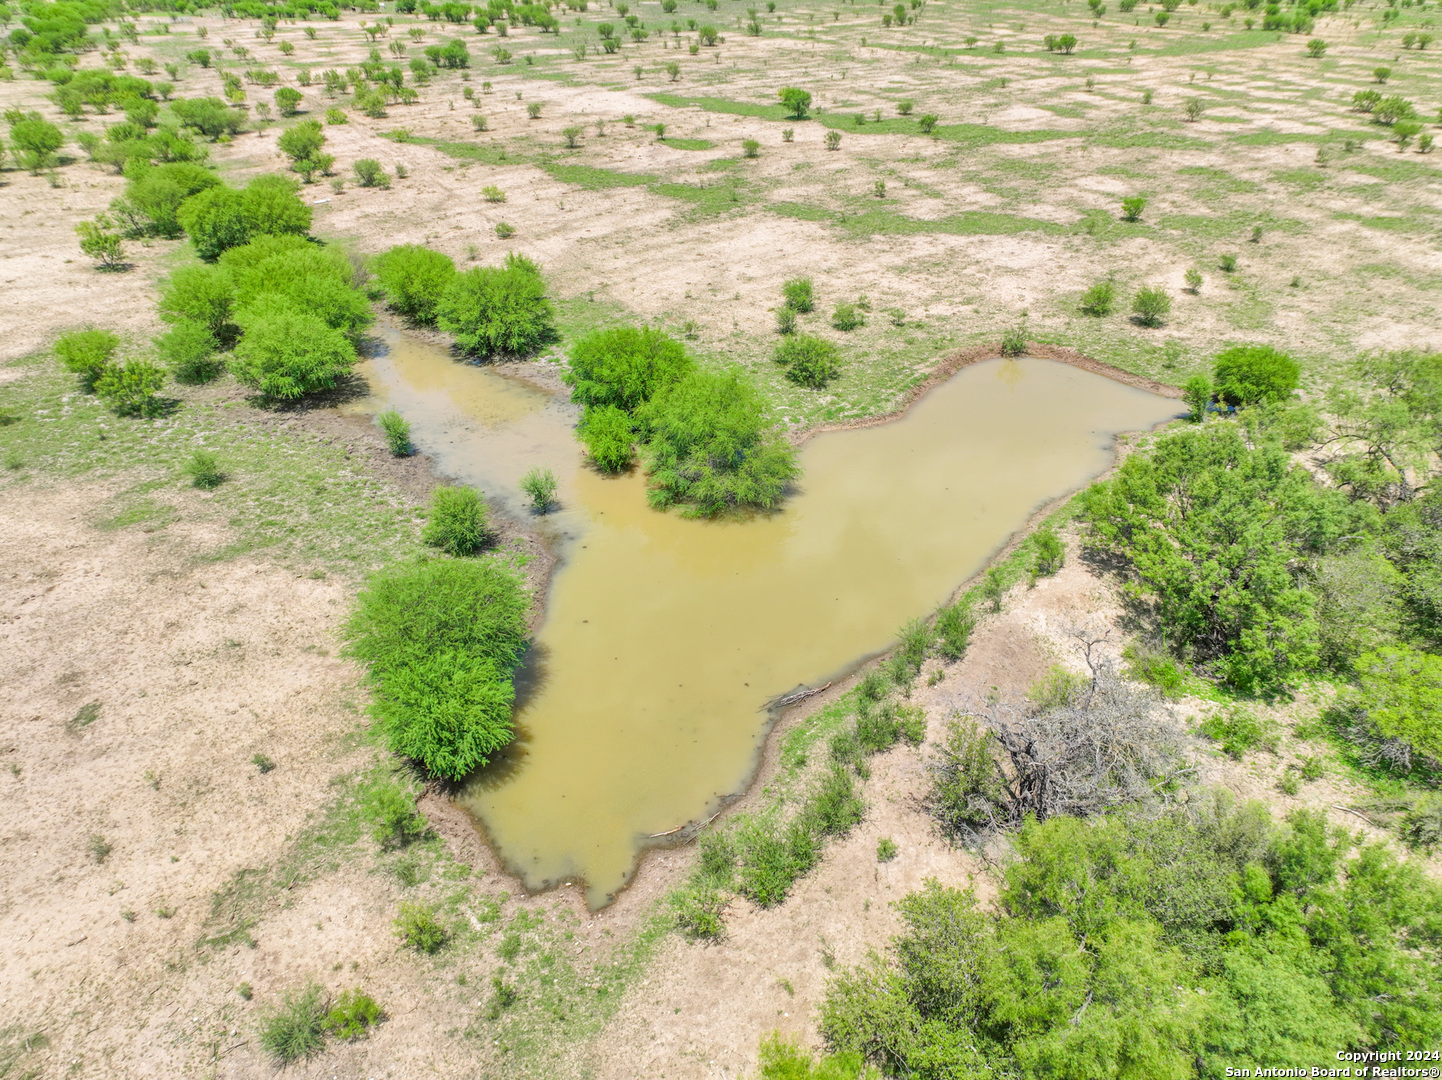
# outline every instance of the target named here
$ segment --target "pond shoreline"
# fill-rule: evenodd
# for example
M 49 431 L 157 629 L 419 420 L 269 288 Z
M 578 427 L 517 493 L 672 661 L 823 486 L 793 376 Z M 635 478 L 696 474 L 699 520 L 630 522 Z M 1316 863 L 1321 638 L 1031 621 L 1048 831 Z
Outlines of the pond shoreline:
M 828 687 L 796 704 L 768 711 L 758 742 L 754 764 L 740 790 L 723 797 L 712 815 L 683 823 L 639 846 L 631 872 L 607 902 L 592 911 L 586 902 L 586 882 L 578 875 L 534 889 L 509 866 L 481 820 L 454 798 L 460 789 L 437 783 L 428 784 L 423 810 L 467 863 L 482 863 L 507 878 L 526 896 L 563 890 L 573 894 L 576 912 L 591 920 L 606 912 L 608 922 L 628 923 L 643 916 L 678 883 L 690 860 L 682 851 L 706 825 L 753 803 L 775 769 L 782 734 L 847 692 L 864 671 L 890 650 L 855 658 L 837 671 Z M 949 353 L 888 412 L 839 424 L 817 425 L 793 434 L 798 445 L 820 432 L 876 427 L 903 418 L 912 407 L 967 366 L 1002 358 L 998 342 Z M 528 568 L 527 579 L 534 592 L 530 625 L 533 633 L 546 621 L 555 571 L 563 560 L 561 536 L 541 527 L 541 519 L 497 508 L 496 517 L 507 522 L 499 531 L 511 537 L 522 534 L 545 553 Z M 1179 398 L 1178 389 L 1105 365 L 1069 348 L 1030 342 L 1025 356 L 1057 361 L 1166 398 Z M 963 595 L 986 570 L 1015 550 L 1042 521 L 1075 496 L 1074 490 L 1038 506 L 952 595 Z M 554 365 L 515 361 L 483 366 L 526 380 L 555 395 L 565 394 Z M 428 336 L 397 325 L 394 330 L 435 346 Z M 1121 459 L 1114 445 L 1109 466 L 1100 476 L 1109 475 Z M 429 460 L 431 475 L 445 479 L 437 461 Z

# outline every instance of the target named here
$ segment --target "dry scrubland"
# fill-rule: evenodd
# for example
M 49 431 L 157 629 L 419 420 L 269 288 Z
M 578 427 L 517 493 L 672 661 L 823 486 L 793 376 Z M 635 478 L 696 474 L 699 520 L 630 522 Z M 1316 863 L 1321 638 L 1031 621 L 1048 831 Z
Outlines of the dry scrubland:
M 44 385 L 46 411 L 0 431 L 0 635 L 8 691 L 0 715 L 6 810 L 0 872 L 0 1076 L 260 1076 L 272 1070 L 257 1041 L 257 1015 L 308 982 L 373 992 L 388 1016 L 366 1041 L 335 1043 L 301 1075 L 741 1077 L 754 1065 L 758 1036 L 775 1027 L 815 1042 L 815 1011 L 832 967 L 859 961 L 899 926 L 889 903 L 933 877 L 995 895 L 984 857 L 952 846 L 921 805 L 929 746 L 893 748 L 872 762 L 867 816 L 775 910 L 733 900 L 723 941 L 701 946 L 666 931 L 664 897 L 692 870 L 694 847 L 657 853 L 622 901 L 593 917 L 572 893 L 523 898 L 442 799 L 422 799 L 433 832 L 407 845 L 373 834 L 381 801 L 420 789 L 368 736 L 356 669 L 337 657 L 337 632 L 364 570 L 416 549 L 414 512 L 430 482 L 426 460 L 391 461 L 374 431 L 321 410 L 265 413 L 228 386 L 181 390 L 185 420 L 117 421 L 71 391 L 41 351 L 58 332 L 94 323 L 143 340 L 157 332 L 156 282 L 193 257 L 185 241 L 127 242 L 128 271 L 100 274 L 75 250 L 74 223 L 103 211 L 125 180 L 77 152 L 73 138 L 115 118 L 61 120 L 70 142 L 53 177 L 4 172 L 0 389 Z M 948 351 L 995 340 L 1011 328 L 1177 386 L 1231 341 L 1275 343 L 1303 361 L 1304 389 L 1319 390 L 1359 351 L 1436 344 L 1439 286 L 1437 161 L 1348 106 L 1380 65 L 1427 121 L 1442 107 L 1441 46 L 1402 49 L 1402 35 L 1431 28 L 1437 8 L 1407 8 L 1385 26 L 1374 3 L 1320 16 L 1307 36 L 1244 29 L 1260 12 L 1183 4 L 1161 28 L 1146 5 L 1093 20 L 1081 5 L 925 3 L 908 27 L 882 27 L 883 6 L 758 4 L 756 37 L 742 2 L 634 5 L 651 38 L 604 55 L 595 26 L 623 22 L 611 9 L 563 13 L 559 37 L 516 26 L 507 38 L 406 15 L 375 43 L 387 60 L 460 36 L 472 50 L 469 70 L 436 72 L 412 103 L 372 119 L 320 87 L 320 72 L 364 61 L 373 14 L 282 25 L 264 42 L 254 20 L 142 15 L 124 56 L 181 65 L 175 96 L 220 94 L 220 75 L 184 59 L 203 44 L 230 70 L 311 71 L 301 117 L 344 109 L 348 122 L 324 128 L 344 190 L 314 183 L 315 234 L 363 254 L 422 241 L 468 263 L 520 249 L 545 267 L 566 333 L 619 321 L 653 320 L 688 339 L 702 360 L 745 362 L 796 426 L 885 412 Z M 963 661 L 928 664 L 915 696 L 934 742 L 953 708 L 1020 696 L 1055 663 L 1080 669 L 1072 628 L 1113 626 L 1112 653 L 1126 635 L 1112 583 L 1073 547 L 1065 568 L 983 618 Z M 1203 744 L 1191 748 L 1205 779 L 1277 806 L 1316 805 L 1354 829 L 1363 790 L 1340 765 L 1291 796 L 1276 790 L 1285 767 L 1331 750 L 1287 734 L 1276 751 L 1232 762 Z M 844 347 L 845 375 L 820 394 L 791 387 L 769 361 L 782 280 L 813 275 L 819 308 L 800 321 Z M 230 180 L 284 167 L 275 143 L 287 120 L 210 147 Z M 399 947 L 390 928 L 400 902 L 433 903 L 453 937 L 434 957 Z M 207 495 L 183 487 L 178 453 L 195 441 L 225 449 L 236 482 Z M 1132 325 L 1125 300 L 1142 284 L 1164 284 L 1175 302 L 1162 327 Z M 20 75 L 0 85 L 0 101 L 61 119 L 42 84 Z M 796 783 L 775 739 L 749 807 Z M 349 167 L 363 157 L 408 171 L 387 189 L 356 187 Z M 1110 276 L 1124 301 L 1097 319 L 1077 310 L 1082 290 Z M 833 305 L 866 297 L 867 324 L 845 334 L 828 327 Z M 789 121 L 775 99 L 785 84 L 812 91 L 812 118 Z M 1310 702 L 1261 709 L 1290 732 Z M 782 732 L 807 731 L 825 700 L 784 719 Z M 1080 42 L 1069 56 L 1045 52 L 1042 37 L 1070 33 Z M 725 40 L 698 48 L 689 21 L 715 24 Z M 545 572 L 536 543 L 511 529 L 506 539 Z M 1146 196 L 1140 222 L 1120 221 L 1121 198 Z M 1194 718 L 1212 705 L 1183 697 L 1177 713 Z M 892 862 L 875 858 L 882 836 L 900 847 Z

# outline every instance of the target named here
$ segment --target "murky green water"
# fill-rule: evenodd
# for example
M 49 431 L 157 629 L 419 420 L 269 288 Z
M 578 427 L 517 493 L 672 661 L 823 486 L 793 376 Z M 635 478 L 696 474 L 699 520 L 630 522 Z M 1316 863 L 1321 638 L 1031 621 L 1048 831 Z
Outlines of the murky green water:
M 805 473 L 801 489 L 778 515 L 749 521 L 692 522 L 646 509 L 643 477 L 603 478 L 585 467 L 571 434 L 575 410 L 525 382 L 455 362 L 443 353 L 395 335 L 388 354 L 366 365 L 376 395 L 411 419 L 416 443 L 438 459 L 444 471 L 521 507 L 515 481 L 533 464 L 547 464 L 559 475 L 562 509 L 547 520 L 563 539 L 564 563 L 554 576 L 547 611 L 527 672 L 517 740 L 504 759 L 469 783 L 460 800 L 481 821 L 505 861 L 532 887 L 584 880 L 591 905 L 601 905 L 625 883 L 647 838 L 711 813 L 719 799 L 746 786 L 766 727 L 765 702 L 802 684 L 819 684 L 887 646 L 904 620 L 932 611 L 1043 503 L 1082 485 L 1109 465 L 1114 433 L 1148 428 L 1177 413 L 1174 402 L 1059 363 L 1036 359 L 985 362 L 965 369 L 890 425 L 816 436 L 800 452 Z

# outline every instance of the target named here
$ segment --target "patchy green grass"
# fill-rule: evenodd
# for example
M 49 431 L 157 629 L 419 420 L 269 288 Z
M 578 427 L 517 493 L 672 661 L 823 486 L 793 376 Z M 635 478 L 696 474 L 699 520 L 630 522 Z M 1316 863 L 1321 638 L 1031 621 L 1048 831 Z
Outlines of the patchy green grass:
M 0 472 L 0 492 L 13 485 L 77 478 L 103 484 L 112 491 L 91 510 L 92 524 L 109 529 L 139 528 L 157 534 L 179 519 L 182 499 L 186 520 L 218 527 L 224 539 L 197 552 L 197 557 L 219 560 L 261 551 L 286 565 L 359 574 L 419 549 L 414 508 L 393 489 L 350 458 L 342 445 L 287 422 L 286 412 L 257 409 L 224 384 L 181 390 L 184 398 L 169 416 L 152 420 L 116 417 L 95 396 L 79 392 L 74 379 L 46 356 L 21 361 L 28 374 L 0 386 L 0 409 L 18 418 L 0 429 L 0 456 L 11 466 Z M 194 493 L 184 466 L 199 446 L 214 452 L 227 479 L 203 499 Z

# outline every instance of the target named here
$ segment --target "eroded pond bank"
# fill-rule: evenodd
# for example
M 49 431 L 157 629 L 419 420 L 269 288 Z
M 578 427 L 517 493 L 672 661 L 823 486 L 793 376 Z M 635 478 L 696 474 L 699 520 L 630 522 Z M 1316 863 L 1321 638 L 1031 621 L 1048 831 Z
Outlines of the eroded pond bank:
M 591 906 L 603 904 L 625 883 L 647 839 L 710 813 L 721 799 L 745 788 L 765 735 L 767 701 L 801 684 L 818 684 L 889 645 L 901 622 L 933 610 L 1042 504 L 1082 485 L 1109 466 L 1116 433 L 1149 428 L 1175 414 L 1175 402 L 1063 363 L 1037 358 L 986 361 L 966 367 L 888 425 L 816 435 L 802 447 L 803 484 L 781 513 L 745 521 L 698 522 L 648 510 L 641 474 L 606 479 L 586 467 L 571 432 L 577 413 L 563 401 L 525 381 L 453 360 L 442 351 L 392 332 L 365 372 L 380 402 L 398 408 L 412 423 L 414 437 L 447 473 L 522 511 L 515 483 L 531 465 L 546 464 L 559 476 L 561 509 L 546 519 L 563 547 L 543 622 L 523 676 L 517 740 L 502 758 L 467 785 L 459 800 L 484 826 L 502 859 L 532 888 L 583 879 Z

